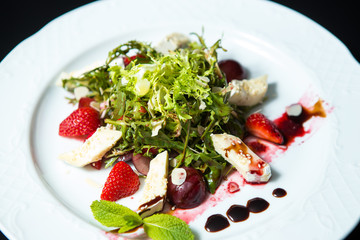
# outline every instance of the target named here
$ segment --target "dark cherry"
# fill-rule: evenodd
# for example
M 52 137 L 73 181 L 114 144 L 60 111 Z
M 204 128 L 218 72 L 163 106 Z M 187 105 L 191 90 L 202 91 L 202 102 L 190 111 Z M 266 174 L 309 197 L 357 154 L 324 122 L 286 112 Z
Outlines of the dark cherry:
M 170 175 L 168 182 L 167 196 L 170 203 L 174 204 L 177 208 L 186 209 L 194 208 L 198 206 L 205 200 L 206 194 L 206 187 L 205 182 L 202 176 L 199 171 L 193 168 L 189 167 L 183 167 L 186 171 L 186 178 L 184 182 L 180 185 L 173 184 L 172 180 Z
M 241 80 L 245 79 L 247 77 L 246 73 L 244 69 L 239 62 L 229 59 L 230 60 L 225 60 L 219 61 L 219 66 L 221 70 L 222 70 L 226 77 L 226 80 L 229 82 L 234 79 Z

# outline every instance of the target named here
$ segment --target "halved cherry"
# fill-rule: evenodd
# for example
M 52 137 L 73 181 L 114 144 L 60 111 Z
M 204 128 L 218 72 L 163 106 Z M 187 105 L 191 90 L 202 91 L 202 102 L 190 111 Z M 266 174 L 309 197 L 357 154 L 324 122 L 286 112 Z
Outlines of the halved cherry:
M 230 82 L 235 79 L 238 80 L 242 80 L 246 78 L 247 76 L 246 72 L 239 62 L 230 59 L 228 60 L 223 60 L 219 62 L 219 66 L 221 70 L 222 71 L 223 71 L 226 77 L 227 82 Z

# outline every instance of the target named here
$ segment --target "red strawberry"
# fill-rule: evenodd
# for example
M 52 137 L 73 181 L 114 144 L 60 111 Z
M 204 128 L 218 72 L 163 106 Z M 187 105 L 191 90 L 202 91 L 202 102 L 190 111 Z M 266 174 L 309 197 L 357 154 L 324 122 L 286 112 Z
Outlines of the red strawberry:
M 284 138 L 273 122 L 266 118 L 263 114 L 259 113 L 254 113 L 249 116 L 246 121 L 245 125 L 248 132 L 255 136 L 272 142 L 277 144 L 281 144 L 284 142 Z
M 116 201 L 120 199 L 131 195 L 135 193 L 139 188 L 140 182 L 138 176 L 126 162 L 120 161 L 113 167 L 106 181 L 103 189 L 101 195 L 101 200 Z
M 84 97 L 80 98 L 78 105 L 78 108 L 86 107 L 90 107 L 90 103 L 94 101 L 94 99 L 89 97 Z
M 90 107 L 84 107 L 77 109 L 73 112 L 65 119 L 60 123 L 59 130 L 59 136 L 72 137 L 87 135 L 95 131 L 99 127 L 100 123 L 99 112 L 94 109 Z

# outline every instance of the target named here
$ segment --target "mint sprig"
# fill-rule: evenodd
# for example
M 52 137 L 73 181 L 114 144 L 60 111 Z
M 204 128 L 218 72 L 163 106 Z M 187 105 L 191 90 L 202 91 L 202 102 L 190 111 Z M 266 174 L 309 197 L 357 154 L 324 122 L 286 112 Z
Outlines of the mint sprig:
M 114 203 L 115 202 L 100 200 L 102 201 L 93 201 L 90 207 L 93 213 L 95 219 L 105 226 L 108 227 L 118 227 L 119 229 L 118 233 L 122 233 L 130 230 L 136 227 L 141 225 L 143 222 L 142 218 L 135 212 L 128 208 L 124 206 Z
M 99 201 L 93 201 L 90 207 L 96 220 L 105 226 L 119 228 L 118 232 L 121 233 L 128 231 L 142 225 L 147 235 L 154 240 L 193 240 L 194 236 L 189 227 L 184 221 L 174 216 L 167 214 L 155 214 L 149 217 L 142 219 L 139 214 L 124 206 L 110 201 L 101 200 Z
M 194 239 L 194 236 L 189 227 L 184 221 L 174 216 L 167 214 L 156 214 L 151 216 L 143 219 L 144 223 L 143 227 L 145 231 L 149 237 L 155 240 L 177 240 L 181 239 L 185 240 L 190 239 Z

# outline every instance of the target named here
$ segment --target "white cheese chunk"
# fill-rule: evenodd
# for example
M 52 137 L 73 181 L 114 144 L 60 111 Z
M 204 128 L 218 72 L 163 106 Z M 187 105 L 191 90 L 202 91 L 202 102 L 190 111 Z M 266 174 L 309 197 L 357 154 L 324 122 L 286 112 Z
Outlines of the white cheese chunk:
M 173 51 L 179 48 L 186 46 L 189 42 L 190 41 L 188 37 L 186 35 L 179 33 L 173 33 L 169 35 L 168 35 L 163 39 L 155 46 L 155 50 L 162 53 L 163 54 L 167 54 L 171 51 Z
M 116 143 L 120 139 L 122 135 L 121 131 L 111 129 L 104 127 L 99 127 L 93 135 L 89 138 L 78 148 L 70 152 L 65 153 L 60 155 L 59 158 L 64 161 L 71 165 L 78 167 L 82 167 L 88 164 L 101 160 L 105 153 L 107 153 Z
M 139 213 L 142 218 L 152 215 L 153 213 L 161 211 L 164 207 L 167 188 L 168 164 L 169 161 L 168 156 L 168 152 L 164 151 L 159 154 L 153 159 L 150 162 L 149 171 L 145 180 L 145 184 L 142 197 L 141 196 L 140 202 Z
M 151 123 L 152 131 L 152 135 L 151 135 L 152 137 L 157 136 L 160 129 L 161 129 L 164 122 L 164 120 L 152 120 Z
M 135 85 L 135 91 L 138 96 L 141 97 L 145 95 L 149 92 L 150 88 L 150 84 L 151 85 L 149 81 L 148 80 L 144 78 L 139 78 L 141 79 L 137 79 L 137 81 Z
M 230 91 L 229 102 L 235 104 L 239 106 L 252 106 L 262 101 L 266 93 L 268 88 L 267 79 L 267 75 L 265 75 L 260 77 L 248 80 L 232 80 L 226 90 L 226 91 Z
M 226 134 L 212 134 L 211 136 L 216 153 L 217 152 L 227 161 L 234 166 L 237 170 L 244 178 L 248 182 L 255 183 L 266 182 L 270 179 L 271 175 L 271 170 L 269 164 L 267 163 L 259 157 L 249 148 L 246 145 L 241 139 L 232 135 Z
M 83 86 L 81 86 L 74 89 L 74 95 L 76 99 L 76 100 L 80 100 L 81 98 L 86 97 L 89 92 L 90 92 L 88 88 Z
M 141 97 L 147 94 L 150 89 L 151 84 L 149 80 L 145 78 L 144 77 L 147 72 L 151 72 L 155 70 L 157 66 L 156 64 L 143 64 L 136 66 L 135 69 L 137 68 L 137 72 L 134 75 L 135 79 L 136 77 L 135 91 L 137 95 Z M 124 82 L 122 79 L 122 84 L 125 85 L 130 81 L 125 79 Z

